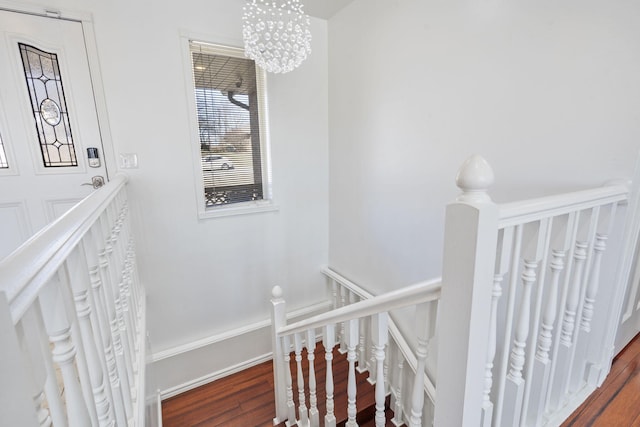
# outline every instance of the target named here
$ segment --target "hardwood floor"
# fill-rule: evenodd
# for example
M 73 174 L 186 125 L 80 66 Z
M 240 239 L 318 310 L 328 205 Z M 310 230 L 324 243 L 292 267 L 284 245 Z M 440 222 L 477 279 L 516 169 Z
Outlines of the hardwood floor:
M 614 360 L 610 373 L 601 387 L 594 392 L 562 425 L 562 427 L 580 427 L 584 426 L 603 427 L 640 427 L 640 333 L 631 342 Z
M 214 427 L 219 426 L 242 427 L 271 427 L 274 414 L 274 399 L 272 362 L 269 361 L 166 400 L 162 403 L 164 427 Z M 611 371 L 603 385 L 598 389 L 563 423 L 561 427 L 640 427 L 640 334 L 614 359 Z M 346 397 L 347 367 L 345 356 L 334 350 L 334 365 L 336 417 L 339 422 L 346 419 Z M 359 426 L 364 427 L 373 426 L 371 407 L 374 403 L 374 389 L 367 381 L 367 373 L 357 374 L 358 390 L 358 408 L 368 408 L 359 419 Z M 318 403 L 320 414 L 324 413 L 324 363 L 317 363 Z M 297 394 L 295 368 L 293 372 L 294 393 L 297 406 Z M 394 413 L 387 410 L 387 426 L 393 425 L 389 422 Z M 318 350 L 315 358 L 319 362 L 325 358 Z
M 272 420 L 275 414 L 274 401 L 272 361 L 268 361 L 233 375 L 221 379 L 166 400 L 162 402 L 163 427 L 214 427 L 218 426 L 243 427 L 263 427 L 272 426 Z M 336 348 L 333 353 L 334 357 L 333 367 L 335 394 L 335 415 L 339 425 L 346 420 L 346 395 L 348 367 L 345 355 L 339 353 Z M 359 409 L 364 409 L 359 413 L 358 422 L 361 427 L 374 426 L 372 419 L 374 412 L 370 409 L 375 402 L 374 387 L 366 381 L 368 373 L 356 374 L 358 386 L 357 404 Z M 320 415 L 325 413 L 325 363 L 321 345 L 315 350 L 318 404 Z M 292 367 L 294 398 L 297 406 L 298 398 L 297 394 L 295 361 L 292 360 Z M 387 426 L 393 426 L 389 420 L 394 416 L 390 409 L 387 413 Z M 306 352 L 303 352 L 305 378 L 307 375 Z

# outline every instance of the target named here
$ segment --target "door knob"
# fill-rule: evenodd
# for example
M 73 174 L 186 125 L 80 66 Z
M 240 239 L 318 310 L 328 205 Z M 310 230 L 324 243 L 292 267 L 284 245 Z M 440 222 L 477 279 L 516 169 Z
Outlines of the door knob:
M 105 183 L 104 178 L 101 176 L 95 176 L 91 178 L 92 182 L 90 183 L 84 183 L 80 185 L 82 186 L 91 186 L 95 189 L 98 189 L 102 187 Z

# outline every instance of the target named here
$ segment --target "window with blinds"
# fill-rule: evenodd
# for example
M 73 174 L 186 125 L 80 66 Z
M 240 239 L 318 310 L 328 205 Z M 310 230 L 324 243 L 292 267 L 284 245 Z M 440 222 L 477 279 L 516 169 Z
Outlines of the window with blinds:
M 190 46 L 199 140 L 200 165 L 202 173 L 205 209 L 213 209 L 217 207 L 237 203 L 263 200 L 268 196 L 265 192 L 265 185 L 268 180 L 264 158 L 265 145 L 263 115 L 264 96 L 263 79 L 254 62 L 245 58 L 242 50 L 191 41 Z

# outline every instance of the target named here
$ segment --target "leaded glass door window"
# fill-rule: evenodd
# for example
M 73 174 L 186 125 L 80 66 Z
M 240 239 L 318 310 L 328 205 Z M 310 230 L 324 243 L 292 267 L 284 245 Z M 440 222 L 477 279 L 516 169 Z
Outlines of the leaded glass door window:
M 2 136 L 0 133 L 0 169 L 8 169 L 9 166 L 7 157 L 6 152 L 2 138 Z
M 101 135 L 89 66 L 82 22 L 44 17 L 0 10 L 0 153 L 0 224 L 0 258 L 9 253 L 50 221 L 58 217 L 94 190 L 90 184 L 95 176 L 107 179 Z M 89 164 L 88 149 L 99 154 L 100 164 Z
M 62 78 L 57 54 L 45 51 L 23 43 L 18 43 L 35 125 L 39 141 L 44 167 L 74 167 L 78 165 L 72 134 Z

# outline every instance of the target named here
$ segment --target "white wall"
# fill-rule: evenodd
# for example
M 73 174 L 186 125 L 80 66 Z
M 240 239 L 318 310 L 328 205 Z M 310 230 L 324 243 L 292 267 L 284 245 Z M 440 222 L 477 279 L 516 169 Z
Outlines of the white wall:
M 376 294 L 440 275 L 444 206 L 457 195 L 454 178 L 459 165 L 474 152 L 484 155 L 494 167 L 496 182 L 491 193 L 498 202 L 599 185 L 612 178 L 630 177 L 640 143 L 640 4 L 636 2 L 575 1 L 535 1 L 513 2 L 502 0 L 455 2 L 444 0 L 356 0 L 329 21 L 330 222 L 329 265 Z
M 328 219 L 327 50 L 326 21 L 313 20 L 313 55 L 298 70 L 283 76 L 269 76 L 267 82 L 270 107 L 274 195 L 279 211 L 198 221 L 187 98 L 181 35 L 188 34 L 205 41 L 241 46 L 241 17 L 243 2 L 236 0 L 194 0 L 159 2 L 146 1 L 50 0 L 46 7 L 92 13 L 115 153 L 137 153 L 140 168 L 126 171 L 131 177 L 130 194 L 133 202 L 141 278 L 148 292 L 148 324 L 153 354 L 176 354 L 169 364 L 166 358 L 154 372 L 160 388 L 164 389 L 269 352 L 268 328 L 263 328 L 259 339 L 251 335 L 223 357 L 218 347 L 197 358 L 181 358 L 181 352 L 196 340 L 205 340 L 268 319 L 270 291 L 275 284 L 281 285 L 291 308 L 307 306 L 322 299 L 325 293 L 325 283 L 318 268 L 327 263 Z

